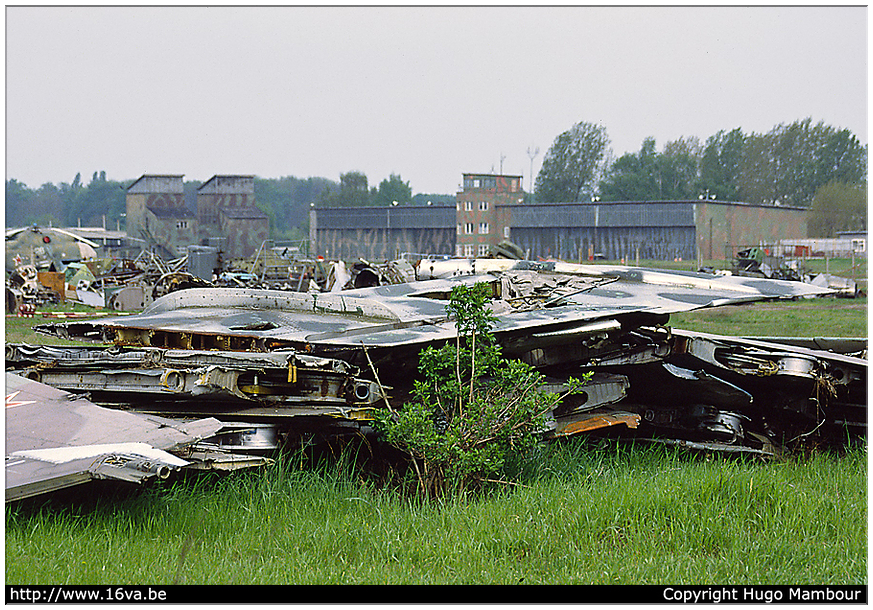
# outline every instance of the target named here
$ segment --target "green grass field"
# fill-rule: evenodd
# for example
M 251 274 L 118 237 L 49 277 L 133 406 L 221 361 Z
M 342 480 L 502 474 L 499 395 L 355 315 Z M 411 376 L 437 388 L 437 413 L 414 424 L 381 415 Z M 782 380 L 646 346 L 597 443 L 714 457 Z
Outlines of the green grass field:
M 103 483 L 6 506 L 6 584 L 552 584 L 867 584 L 867 448 L 851 447 L 843 453 L 818 452 L 777 461 L 695 454 L 657 445 L 579 439 L 548 445 L 521 485 L 480 496 L 424 503 L 404 497 L 343 461 L 312 465 L 289 455 L 263 470 L 171 480 L 144 489 Z M 866 299 L 817 299 L 718 308 L 671 316 L 671 326 L 730 335 L 867 336 Z M 33 335 L 28 328 L 42 318 L 6 318 L 6 342 L 50 342 L 51 338 Z
M 238 473 L 232 476 L 98 496 L 91 493 L 51 504 L 31 503 L 6 508 L 6 584 L 558 584 L 852 584 L 867 583 L 866 450 L 857 448 L 841 456 L 825 453 L 790 461 L 772 462 L 705 457 L 659 446 L 605 443 L 592 447 L 580 442 L 546 447 L 540 476 L 525 485 L 479 497 L 421 504 L 368 482 L 351 469 L 328 465 L 307 469 L 280 462 L 261 472 Z
M 46 305 L 38 308 L 33 317 L 20 317 L 16 315 L 7 315 L 5 319 L 5 343 L 24 343 L 50 345 L 94 345 L 89 343 L 70 341 L 47 335 L 39 334 L 32 331 L 32 326 L 69 320 L 57 316 L 72 314 L 85 317 L 81 319 L 93 319 L 98 316 L 102 317 L 119 314 L 106 310 L 99 310 L 80 304 L 68 302 L 67 303 Z
M 867 337 L 867 297 L 852 299 L 839 299 L 833 298 L 751 303 L 743 305 L 730 305 L 671 315 L 669 323 L 672 327 L 693 331 L 735 336 L 760 336 L 805 337 L 823 336 L 834 337 Z

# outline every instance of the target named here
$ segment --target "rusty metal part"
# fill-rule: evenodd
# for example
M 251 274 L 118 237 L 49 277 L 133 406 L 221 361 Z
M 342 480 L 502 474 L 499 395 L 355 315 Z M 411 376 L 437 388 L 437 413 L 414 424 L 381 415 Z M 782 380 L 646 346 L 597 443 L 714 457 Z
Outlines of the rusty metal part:
M 636 413 L 617 411 L 590 411 L 581 413 L 576 413 L 556 418 L 555 427 L 546 434 L 546 438 L 566 437 L 622 424 L 631 429 L 636 429 L 640 421 L 640 415 Z

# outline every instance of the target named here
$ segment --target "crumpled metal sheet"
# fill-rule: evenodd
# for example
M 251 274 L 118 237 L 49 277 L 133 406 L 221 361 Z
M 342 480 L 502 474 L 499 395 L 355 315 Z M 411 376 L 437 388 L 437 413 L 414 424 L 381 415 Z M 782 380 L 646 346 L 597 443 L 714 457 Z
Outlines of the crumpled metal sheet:
M 639 425 L 641 416 L 635 413 L 614 410 L 612 411 L 592 411 L 581 413 L 577 413 L 557 418 L 553 429 L 549 430 L 545 436 L 549 439 L 572 436 L 577 434 L 588 433 L 618 425 L 623 425 L 630 429 L 636 429 Z
M 607 267 L 494 259 L 480 263 L 494 274 L 466 276 L 329 293 L 292 293 L 279 291 L 211 288 L 182 290 L 158 299 L 140 315 L 106 319 L 96 322 L 72 322 L 35 326 L 38 332 L 71 338 L 102 341 L 122 345 L 146 345 L 171 348 L 271 351 L 285 346 L 329 355 L 333 348 L 420 346 L 455 336 L 454 324 L 446 319 L 444 306 L 452 287 L 462 282 L 470 284 L 483 281 L 492 285 L 496 298 L 491 305 L 498 321 L 494 331 L 496 336 L 535 332 L 570 332 L 573 328 L 608 319 L 623 321 L 643 317 L 653 323 L 673 313 L 706 307 L 768 299 L 827 294 L 829 290 L 794 282 L 617 267 Z M 560 281 L 562 288 L 531 289 L 532 278 L 544 286 Z M 536 300 L 521 308 L 513 306 L 519 298 Z
M 174 415 L 232 414 L 244 421 L 271 423 L 284 430 L 365 429 L 371 408 L 389 391 L 399 404 L 410 392 L 421 348 L 454 340 L 457 331 L 444 309 L 454 285 L 487 282 L 492 290 L 493 333 L 507 357 L 519 358 L 545 373 L 557 387 L 587 371 L 596 373 L 583 395 L 571 396 L 551 413 L 549 437 L 608 432 L 705 448 L 774 455 L 782 445 L 801 441 L 828 442 L 866 433 L 866 358 L 865 340 L 774 340 L 726 337 L 667 328 L 670 313 L 737 303 L 833 294 L 827 289 L 797 282 L 633 268 L 490 259 L 432 262 L 430 275 L 452 277 L 331 293 L 300 293 L 237 289 L 188 289 L 164 296 L 138 316 L 38 326 L 43 333 L 115 343 L 107 351 L 65 348 L 67 356 L 7 349 L 7 361 L 49 377 L 51 369 L 76 373 L 89 367 L 92 375 L 142 370 L 178 373 L 160 392 L 177 390 Z M 118 383 L 112 400 L 143 409 L 125 390 L 125 383 Z M 301 391 L 290 379 L 297 375 L 310 381 L 311 391 Z M 147 407 L 159 414 L 171 407 L 164 403 Z
M 154 478 L 165 478 L 171 471 L 191 465 L 191 461 L 177 454 L 220 431 L 225 424 L 213 418 L 187 421 L 140 415 L 101 407 L 83 398 L 7 372 L 6 377 L 6 501 L 17 500 L 102 478 L 108 478 L 139 483 Z
M 7 365 L 30 378 L 70 392 L 88 392 L 102 405 L 121 405 L 131 410 L 190 416 L 201 416 L 220 413 L 222 417 L 259 415 L 266 418 L 284 418 L 313 415 L 370 419 L 368 412 L 381 398 L 380 389 L 373 381 L 358 377 L 358 370 L 343 361 L 282 350 L 264 353 L 179 350 L 167 350 L 160 348 L 111 348 L 8 345 L 6 358 Z

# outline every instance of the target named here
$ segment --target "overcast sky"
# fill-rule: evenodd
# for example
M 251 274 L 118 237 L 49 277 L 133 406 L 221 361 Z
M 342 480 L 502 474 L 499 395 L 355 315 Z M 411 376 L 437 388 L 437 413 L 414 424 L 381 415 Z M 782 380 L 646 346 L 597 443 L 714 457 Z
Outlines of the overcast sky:
M 722 129 L 764 133 L 779 125 L 808 117 L 851 132 L 867 144 L 867 7 L 257 7 L 6 7 L 6 175 L 35 188 L 46 182 L 71 182 L 78 171 L 87 183 L 94 172 L 104 170 L 110 180 L 134 179 L 145 173 L 185 174 L 185 180 L 206 180 L 216 174 L 339 178 L 346 171 L 364 171 L 373 187 L 394 172 L 410 183 L 413 193 L 456 193 L 463 172 L 522 174 L 526 190 L 530 185 L 531 152 L 540 151 L 533 161 L 534 176 L 555 137 L 581 120 L 605 126 L 615 155 L 638 151 L 644 138 L 654 136 L 659 152 L 670 140 L 694 135 L 702 141 Z

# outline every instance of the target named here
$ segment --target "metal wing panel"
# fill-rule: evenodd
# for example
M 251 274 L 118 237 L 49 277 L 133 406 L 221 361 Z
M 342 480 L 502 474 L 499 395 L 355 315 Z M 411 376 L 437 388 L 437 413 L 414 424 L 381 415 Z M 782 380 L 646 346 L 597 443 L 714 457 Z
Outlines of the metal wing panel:
M 330 293 L 296 293 L 279 291 L 208 288 L 182 290 L 158 299 L 140 315 L 89 322 L 37 326 L 40 332 L 81 336 L 100 333 L 123 345 L 155 345 L 161 347 L 199 347 L 215 349 L 223 345 L 196 345 L 196 336 L 187 346 L 185 332 L 207 338 L 246 338 L 263 351 L 283 345 L 321 344 L 338 347 L 417 345 L 454 337 L 454 324 L 445 318 L 445 305 L 452 288 L 460 282 L 468 284 L 483 281 L 494 284 L 496 295 L 516 288 L 536 303 L 520 309 L 506 293 L 491 303 L 497 318 L 496 333 L 525 331 L 534 328 L 544 331 L 562 330 L 608 318 L 620 319 L 629 314 L 645 313 L 656 316 L 708 307 L 759 300 L 828 294 L 832 291 L 798 282 L 623 267 L 488 259 L 473 261 L 441 261 L 458 265 L 462 276 Z M 150 341 L 156 332 L 173 334 L 165 345 Z M 445 274 L 454 273 L 447 267 L 438 272 Z
M 165 474 L 163 469 L 177 468 L 188 463 L 164 451 L 192 444 L 202 438 L 216 433 L 224 424 L 212 418 L 189 423 L 141 417 L 135 414 L 100 407 L 86 400 L 37 382 L 7 372 L 6 379 L 6 500 L 13 500 L 86 482 L 94 478 L 112 478 L 134 481 Z

